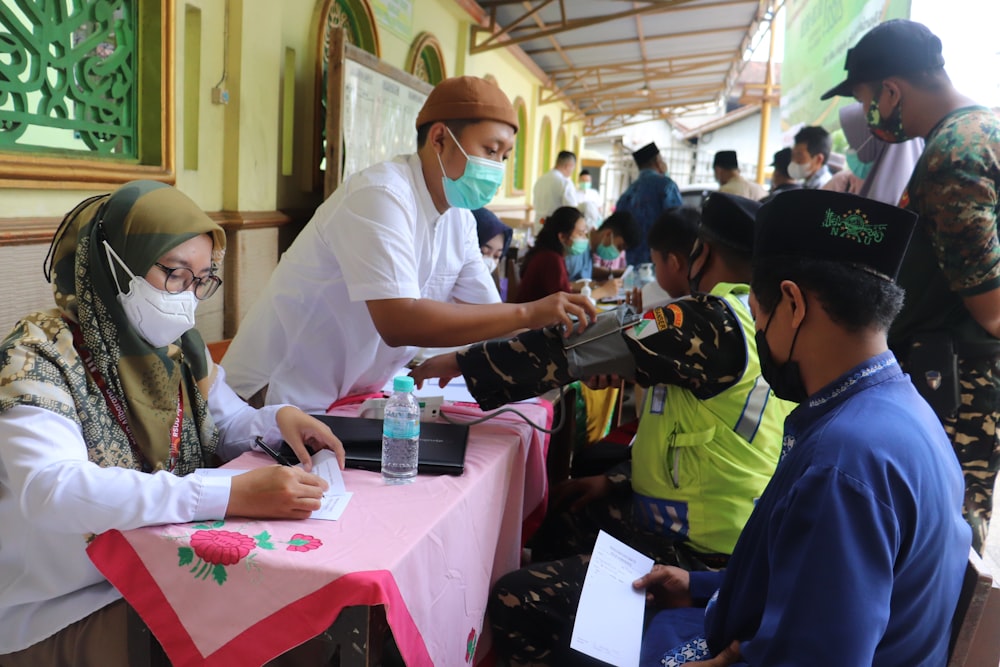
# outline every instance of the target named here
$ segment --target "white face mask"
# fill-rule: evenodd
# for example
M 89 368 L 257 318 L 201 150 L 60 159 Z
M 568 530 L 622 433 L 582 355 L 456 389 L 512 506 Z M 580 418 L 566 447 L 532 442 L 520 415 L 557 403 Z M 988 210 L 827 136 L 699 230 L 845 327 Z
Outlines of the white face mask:
M 793 161 L 788 166 L 787 170 L 790 177 L 795 180 L 806 180 L 811 174 L 808 170 L 807 166 Z
M 489 273 L 493 273 L 497 269 L 498 265 L 498 258 L 491 256 L 483 256 L 483 261 Z
M 163 347 L 175 341 L 195 326 L 195 312 L 198 301 L 193 292 L 188 290 L 178 294 L 171 294 L 150 285 L 143 277 L 135 276 L 105 240 L 104 243 L 110 267 L 113 260 L 118 262 L 131 277 L 128 293 L 123 293 L 117 278 L 117 272 L 112 269 L 112 275 L 119 293 L 117 298 L 122 307 L 129 322 L 142 338 L 155 348 Z

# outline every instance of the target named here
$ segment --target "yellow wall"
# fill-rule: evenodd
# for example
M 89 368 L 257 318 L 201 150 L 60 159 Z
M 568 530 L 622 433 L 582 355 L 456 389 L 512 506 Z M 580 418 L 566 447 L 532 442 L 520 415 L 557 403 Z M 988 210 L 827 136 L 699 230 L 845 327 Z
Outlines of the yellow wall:
M 311 190 L 319 23 L 323 0 L 230 0 L 228 53 L 224 53 L 225 3 L 221 0 L 175 0 L 174 83 L 176 185 L 207 211 L 265 212 L 279 210 L 311 210 L 321 198 Z M 471 16 L 453 0 L 413 0 L 412 32 L 406 39 L 378 25 L 382 61 L 405 70 L 412 42 L 422 31 L 432 33 L 441 45 L 447 75 L 492 75 L 511 99 L 524 98 L 528 115 L 525 193 L 507 197 L 504 188 L 492 204 L 512 207 L 530 202 L 531 185 L 539 175 L 540 147 L 538 143 L 543 115 L 551 121 L 553 138 L 558 135 L 563 107 L 562 103 L 538 104 L 540 82 L 536 76 L 506 48 L 469 56 Z M 5 331 L 24 308 L 14 294 L 38 294 L 38 308 L 52 305 L 40 271 L 26 275 L 15 267 L 20 258 L 44 254 L 44 243 L 27 246 L 0 246 L 0 332 Z M 240 296 L 236 321 L 248 309 L 251 296 L 258 292 L 278 258 L 278 232 L 274 229 L 237 233 L 233 257 L 239 253 Z M 41 217 L 59 218 L 83 198 L 107 190 L 0 188 L 0 218 Z M 283 93 L 286 86 L 293 86 L 293 174 L 282 176 Z M 213 104 L 211 90 L 222 77 L 225 54 L 230 101 L 227 105 Z M 186 15 L 191 7 L 201 24 L 198 44 L 187 44 Z M 185 54 L 198 49 L 197 76 L 186 75 Z M 222 318 L 213 313 L 207 339 L 222 337 Z M 284 81 L 286 53 L 294 51 L 294 81 Z M 569 146 L 582 134 L 582 123 L 565 126 Z M 186 168 L 186 148 L 197 145 L 197 168 Z M 198 95 L 197 104 L 191 104 L 190 95 Z M 197 118 L 185 117 L 192 108 Z

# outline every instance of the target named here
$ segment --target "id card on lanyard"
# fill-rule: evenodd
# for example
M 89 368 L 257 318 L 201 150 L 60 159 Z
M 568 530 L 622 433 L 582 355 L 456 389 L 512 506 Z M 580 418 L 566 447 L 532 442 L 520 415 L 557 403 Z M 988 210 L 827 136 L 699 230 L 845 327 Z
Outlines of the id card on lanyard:
M 112 392 L 96 364 L 91 352 L 84 342 L 79 326 L 71 320 L 65 320 L 70 327 L 73 335 L 74 345 L 84 362 L 85 366 L 97 385 L 114 417 L 127 438 L 135 456 L 141 461 L 143 472 L 152 472 L 152 465 L 139 449 L 127 419 L 127 412 L 124 404 L 120 398 Z M 179 386 L 176 416 L 170 432 L 170 446 L 168 462 L 168 470 L 173 472 L 179 459 L 179 455 L 183 417 L 183 390 Z

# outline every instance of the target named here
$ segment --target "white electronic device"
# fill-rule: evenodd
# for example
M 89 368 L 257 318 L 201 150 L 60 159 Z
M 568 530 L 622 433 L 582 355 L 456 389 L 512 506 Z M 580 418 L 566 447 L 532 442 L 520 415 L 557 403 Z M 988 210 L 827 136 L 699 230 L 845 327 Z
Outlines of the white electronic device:
M 421 421 L 430 421 L 435 420 L 439 417 L 442 404 L 444 400 L 442 396 L 434 396 L 430 397 L 422 396 L 416 396 L 421 408 Z M 360 418 L 383 419 L 385 406 L 389 398 L 372 398 L 364 401 L 361 406 Z

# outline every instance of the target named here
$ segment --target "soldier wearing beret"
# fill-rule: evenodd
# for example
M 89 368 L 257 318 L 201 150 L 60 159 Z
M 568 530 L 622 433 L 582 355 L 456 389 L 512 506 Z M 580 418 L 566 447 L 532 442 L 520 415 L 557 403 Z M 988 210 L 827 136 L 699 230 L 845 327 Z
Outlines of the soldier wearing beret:
M 506 95 L 495 84 L 475 76 L 445 79 L 432 90 L 416 119 L 417 152 L 374 165 L 348 178 L 318 209 L 287 251 L 239 328 L 223 362 L 234 390 L 248 398 L 266 389 L 266 404 L 292 403 L 309 412 L 322 412 L 341 397 L 380 390 L 392 374 L 412 359 L 419 347 L 452 347 L 507 334 L 517 329 L 571 322 L 571 315 L 583 322 L 596 311 L 585 296 L 558 293 L 528 304 L 500 304 L 498 292 L 484 264 L 471 211 L 488 205 L 500 186 L 518 127 L 517 115 Z
M 438 356 L 413 371 L 419 382 L 429 377 L 449 378 L 461 373 L 481 406 L 487 409 L 600 373 L 634 374 L 637 384 L 648 387 L 630 462 L 603 475 L 570 480 L 567 487 L 578 500 L 573 508 L 550 515 L 529 546 L 536 563 L 500 579 L 488 607 L 497 653 L 515 662 L 562 665 L 580 657 L 568 649 L 573 621 L 592 546 L 601 528 L 661 562 L 701 569 L 725 565 L 756 499 L 771 476 L 779 454 L 781 426 L 791 404 L 774 398 L 761 375 L 748 300 L 754 214 L 760 206 L 756 201 L 716 192 L 706 202 L 689 269 L 692 295 L 652 310 L 647 317 L 620 333 L 595 338 L 580 349 L 550 330 L 528 332 L 513 339 L 476 344 L 463 353 Z M 601 331 L 601 321 L 589 331 Z
M 642 667 L 675 665 L 714 656 L 711 665 L 890 666 L 946 664 L 951 622 L 969 557 L 970 529 L 961 518 L 962 474 L 945 433 L 930 407 L 918 394 L 887 346 L 887 329 L 903 303 L 903 291 L 893 282 L 917 218 L 910 212 L 853 195 L 813 190 L 784 192 L 763 207 L 757 217 L 751 298 L 762 374 L 777 396 L 800 403 L 785 421 L 781 460 L 746 524 L 724 572 L 695 572 L 660 566 L 633 584 L 664 607 L 645 630 Z

